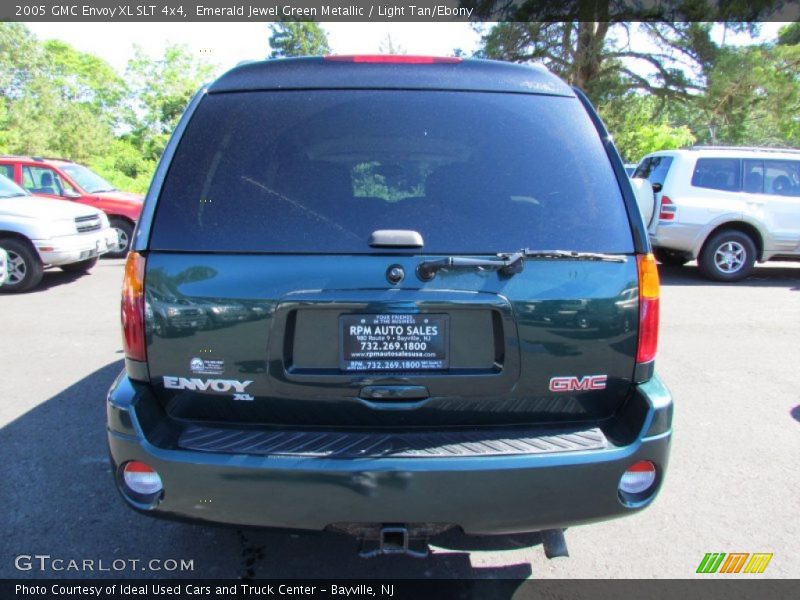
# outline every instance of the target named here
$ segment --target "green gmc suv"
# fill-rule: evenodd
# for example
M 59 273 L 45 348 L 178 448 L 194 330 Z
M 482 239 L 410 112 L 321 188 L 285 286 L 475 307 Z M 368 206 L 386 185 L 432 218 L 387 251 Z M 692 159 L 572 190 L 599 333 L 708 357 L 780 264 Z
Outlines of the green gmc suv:
M 122 301 L 125 367 L 108 394 L 108 438 L 117 488 L 128 505 L 148 515 L 238 525 L 347 532 L 364 540 L 364 553 L 423 552 L 427 538 L 453 528 L 472 535 L 541 532 L 547 556 L 565 555 L 563 528 L 631 514 L 649 505 L 661 487 L 668 462 L 672 411 L 671 395 L 654 373 L 659 311 L 659 278 L 630 182 L 607 132 L 585 96 L 542 68 L 488 61 L 405 56 L 335 56 L 247 63 L 226 73 L 195 96 L 171 138 L 150 188 L 126 264 Z

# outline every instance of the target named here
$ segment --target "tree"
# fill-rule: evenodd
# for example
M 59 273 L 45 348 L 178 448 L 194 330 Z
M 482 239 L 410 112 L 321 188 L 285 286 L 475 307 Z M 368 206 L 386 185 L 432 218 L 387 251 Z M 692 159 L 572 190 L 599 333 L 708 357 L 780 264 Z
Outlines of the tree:
M 44 59 L 37 40 L 23 23 L 0 22 L 0 152 L 19 152 L 32 148 L 38 149 L 46 146 L 50 121 L 42 122 L 37 119 L 37 100 L 32 90 L 33 85 L 42 92 L 48 91 L 39 78 L 36 82 L 36 75 L 44 65 Z M 38 102 L 40 106 L 46 103 Z
M 63 42 L 53 41 L 39 43 L 24 25 L 16 23 L 0 23 L 0 132 L 0 148 L 8 152 L 67 156 L 76 160 L 85 160 L 106 150 L 113 136 L 113 128 L 119 121 L 120 107 L 125 94 L 124 82 L 105 61 L 93 55 L 77 51 Z
M 665 98 L 685 99 L 703 89 L 703 71 L 713 62 L 717 48 L 711 39 L 712 23 L 672 23 L 538 22 L 526 23 L 499 23 L 483 35 L 480 56 L 516 62 L 540 62 L 569 83 L 583 89 L 596 104 L 631 90 L 639 90 Z M 658 47 L 658 51 L 637 47 L 634 41 L 638 43 L 646 39 Z
M 616 94 L 635 88 L 665 98 L 676 97 L 684 99 L 703 89 L 703 69 L 712 61 L 717 48 L 710 35 L 714 23 L 723 23 L 731 30 L 754 30 L 756 21 L 767 19 L 782 7 L 782 0 L 751 0 L 747 2 L 717 2 L 713 0 L 665 0 L 657 2 L 639 2 L 632 0 L 567 0 L 557 3 L 547 0 L 462 0 L 462 5 L 473 8 L 475 18 L 501 22 L 484 36 L 481 55 L 518 62 L 540 61 L 569 82 L 584 89 L 593 101 L 599 102 L 609 93 Z M 632 40 L 637 41 L 642 37 L 634 34 L 645 34 L 658 48 L 633 47 Z
M 381 54 L 396 55 L 400 55 L 407 54 L 407 51 L 400 45 L 395 43 L 391 36 L 391 34 L 387 33 L 386 37 L 382 40 L 379 46 L 379 51 Z
M 268 58 L 274 58 L 304 56 L 316 56 L 329 54 L 331 50 L 326 33 L 318 23 L 309 21 L 302 21 L 298 22 L 285 22 L 275 23 L 270 26 L 271 34 L 269 41 L 271 52 Z
M 120 116 L 115 111 L 123 101 L 127 93 L 125 82 L 109 64 L 102 59 L 89 53 L 79 52 L 64 42 L 57 40 L 47 40 L 42 45 L 44 59 L 52 85 L 59 90 L 60 94 L 65 101 L 73 103 L 77 102 L 87 104 L 97 111 L 103 118 L 113 121 Z
M 691 143 L 774 145 L 797 145 L 800 114 L 798 73 L 800 64 L 800 26 L 793 24 L 783 28 L 776 43 L 745 46 L 729 46 L 718 42 L 713 23 L 697 22 L 616 23 L 586 22 L 515 23 L 500 23 L 483 35 L 482 55 L 520 62 L 539 61 L 570 83 L 584 89 L 600 110 L 622 151 L 629 159 L 637 158 L 646 151 Z M 755 34 L 757 26 L 751 23 L 724 23 L 725 30 Z
M 779 31 L 779 36 L 777 41 L 778 45 L 795 45 L 800 44 L 800 22 L 796 22 L 785 26 Z
M 599 111 L 617 146 L 625 162 L 637 162 L 646 154 L 660 150 L 673 149 L 689 146 L 697 140 L 687 125 L 673 125 L 666 111 L 660 110 L 659 101 L 655 97 L 635 92 L 631 92 L 621 97 L 616 98 L 599 107 Z
M 159 158 L 170 135 L 192 96 L 212 75 L 214 67 L 199 60 L 184 45 L 173 45 L 166 46 L 163 57 L 156 59 L 150 58 L 138 45 L 134 49 L 134 57 L 129 61 L 126 71 L 130 95 L 131 110 L 127 116 L 133 142 L 142 152 L 145 158 L 154 160 Z
M 696 100 L 697 112 L 694 119 L 694 126 L 702 142 L 729 144 L 800 146 L 800 77 L 800 44 L 762 44 L 748 47 L 725 48 L 708 74 L 708 86 L 705 94 Z
M 34 76 L 37 69 L 43 66 L 44 60 L 38 42 L 24 24 L 15 22 L 0 22 L 0 99 L 7 100 L 13 100 L 21 95 Z

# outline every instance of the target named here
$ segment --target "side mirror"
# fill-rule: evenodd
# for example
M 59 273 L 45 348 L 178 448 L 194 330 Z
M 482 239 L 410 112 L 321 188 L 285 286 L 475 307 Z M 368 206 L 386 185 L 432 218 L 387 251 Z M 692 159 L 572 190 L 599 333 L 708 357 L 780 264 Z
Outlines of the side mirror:
M 654 193 L 658 193 L 662 190 L 663 186 L 661 183 L 654 183 L 653 182 L 652 187 Z
M 71 190 L 64 190 L 63 196 L 66 198 L 73 200 L 77 199 L 81 197 L 81 194 Z

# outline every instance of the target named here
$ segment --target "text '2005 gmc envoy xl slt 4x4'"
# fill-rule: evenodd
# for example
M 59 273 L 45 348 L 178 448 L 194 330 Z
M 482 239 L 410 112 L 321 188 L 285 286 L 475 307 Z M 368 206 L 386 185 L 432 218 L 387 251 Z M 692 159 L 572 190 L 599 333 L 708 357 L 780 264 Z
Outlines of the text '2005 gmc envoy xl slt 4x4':
M 659 277 L 630 183 L 605 129 L 585 97 L 542 68 L 487 61 L 418 57 L 335 56 L 244 64 L 229 71 L 194 97 L 166 149 L 149 191 L 125 270 L 122 305 L 126 366 L 108 395 L 108 436 L 117 486 L 128 505 L 150 515 L 238 525 L 347 532 L 365 540 L 365 553 L 410 552 L 409 545 L 451 528 L 482 535 L 542 531 L 547 555 L 565 554 L 563 528 L 631 514 L 652 502 L 664 479 L 671 435 L 672 397 L 654 373 L 659 307 Z

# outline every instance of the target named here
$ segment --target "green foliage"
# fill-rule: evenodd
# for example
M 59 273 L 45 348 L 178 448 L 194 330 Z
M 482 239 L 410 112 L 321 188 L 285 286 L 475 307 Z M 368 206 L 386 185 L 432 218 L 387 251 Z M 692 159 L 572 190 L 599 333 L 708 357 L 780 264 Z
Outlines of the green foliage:
M 733 47 L 718 43 L 712 33 L 713 23 L 689 22 L 624 23 L 580 18 L 570 22 L 508 22 L 485 29 L 480 56 L 523 62 L 541 62 L 571 83 L 585 88 L 595 103 L 627 162 L 653 151 L 699 143 L 800 146 L 800 23 L 784 26 L 773 43 Z M 60 156 L 86 163 L 118 188 L 144 193 L 169 136 L 194 92 L 212 76 L 212 68 L 181 46 L 168 46 L 161 57 L 150 57 L 138 48 L 122 76 L 100 57 L 78 51 L 62 41 L 38 41 L 22 23 L 0 22 L 0 153 Z M 360 195 L 394 200 L 423 193 L 424 167 L 413 173 L 400 172 L 391 166 L 367 162 L 354 168 L 354 187 Z M 314 22 L 287 22 L 271 25 L 271 57 L 326 54 L 331 51 L 325 31 Z M 754 33 L 757 25 L 742 22 L 725 24 L 728 31 Z M 646 35 L 656 50 L 636 48 L 632 41 L 634 32 Z M 381 47 L 386 52 L 404 53 L 388 35 Z
M 0 23 L 0 132 L 0 151 L 15 153 L 67 156 L 82 161 L 105 151 L 112 138 L 112 130 L 116 123 L 115 110 L 124 98 L 125 86 L 122 80 L 106 62 L 95 56 L 77 51 L 62 42 L 51 41 L 39 43 L 21 23 Z
M 276 23 L 270 26 L 271 34 L 269 41 L 271 51 L 270 58 L 309 56 L 317 56 L 329 54 L 331 50 L 326 33 L 318 23 L 309 21 L 300 21 L 298 22 L 284 22 Z
M 795 45 L 800 44 L 800 22 L 795 22 L 782 27 L 779 32 L 778 43 L 780 45 Z
M 138 45 L 134 50 L 134 56 L 129 62 L 126 73 L 130 95 L 130 108 L 126 118 L 136 144 L 148 160 L 155 160 L 161 155 L 171 133 L 192 96 L 212 76 L 213 68 L 209 65 L 198 61 L 184 45 L 169 45 L 161 58 L 150 58 Z
M 168 46 L 161 58 L 151 58 L 137 48 L 123 78 L 100 57 L 78 51 L 64 42 L 53 40 L 38 42 L 23 24 L 0 22 L 0 153 L 65 157 L 88 165 L 120 189 L 142 192 L 147 189 L 158 159 L 172 131 L 190 98 L 212 74 L 212 67 L 202 63 L 183 46 Z
M 662 97 L 681 98 L 696 88 L 685 67 L 700 68 L 712 53 L 713 47 L 710 38 L 711 24 L 699 23 L 678 23 L 662 24 L 591 22 L 517 22 L 499 23 L 484 34 L 478 56 L 516 62 L 539 62 L 571 84 L 582 88 L 597 105 L 634 89 Z M 632 35 L 651 37 L 662 49 L 657 52 L 638 51 L 631 43 Z M 650 76 L 642 75 L 643 71 L 650 71 Z
M 800 24 L 794 23 L 781 29 L 777 43 L 733 47 L 718 43 L 712 22 L 657 22 L 651 23 L 595 22 L 498 23 L 483 34 L 480 56 L 522 62 L 540 62 L 570 83 L 584 89 L 599 109 L 626 160 L 636 160 L 651 151 L 688 145 L 694 142 L 735 145 L 800 146 L 800 67 Z M 755 34 L 759 25 L 753 23 L 724 23 L 723 41 L 727 32 Z M 644 35 L 654 47 L 646 50 L 636 47 Z M 681 7 L 687 11 L 694 5 L 687 1 Z M 766 0 L 760 8 L 768 9 L 770 3 Z
M 50 85 L 58 89 L 63 100 L 67 102 L 80 103 L 89 106 L 113 125 L 117 124 L 118 115 L 111 110 L 120 105 L 127 93 L 126 84 L 111 66 L 103 60 L 91 54 L 79 52 L 64 42 L 56 40 L 47 40 L 42 45 L 44 60 L 48 67 Z
M 739 145 L 800 146 L 800 123 L 797 116 L 800 112 L 800 79 L 797 74 L 800 63 L 800 46 L 763 44 L 746 47 L 728 48 L 721 50 L 713 68 L 709 70 L 707 87 L 704 95 L 694 100 L 692 112 L 687 115 L 690 126 L 697 132 L 698 139 L 704 143 Z
M 410 170 L 400 169 L 393 165 L 384 165 L 374 161 L 357 164 L 353 169 L 353 188 L 355 197 L 365 197 L 380 198 L 389 202 L 395 202 L 405 198 L 421 196 L 425 195 L 424 182 L 431 169 L 427 165 L 420 163 Z
M 660 150 L 681 148 L 692 145 L 697 139 L 686 125 L 675 126 L 670 124 L 666 113 L 662 111 L 656 98 L 635 93 L 630 93 L 599 107 L 599 111 L 614 140 L 617 147 L 625 162 L 637 162 L 646 154 Z
M 147 160 L 130 139 L 123 138 L 112 141 L 108 152 L 101 156 L 95 157 L 88 162 L 88 166 L 116 187 L 128 191 L 140 193 L 146 193 L 156 166 L 156 160 Z
M 4 100 L 12 100 L 18 98 L 25 93 L 26 87 L 34 77 L 38 69 L 43 66 L 44 59 L 35 38 L 22 23 L 10 22 L 0 22 L 0 97 Z

